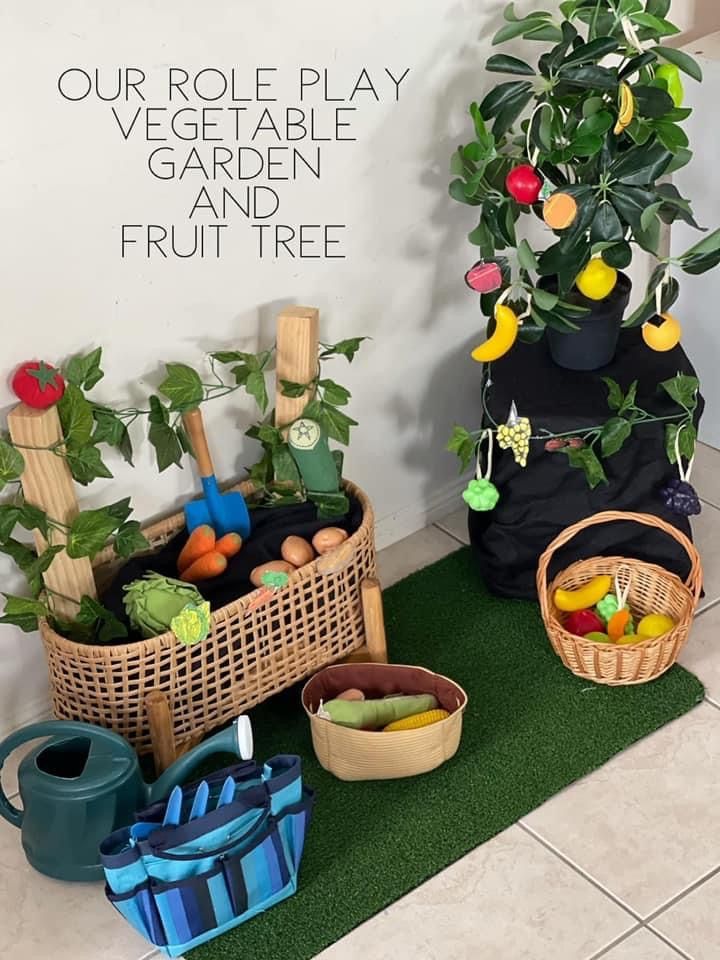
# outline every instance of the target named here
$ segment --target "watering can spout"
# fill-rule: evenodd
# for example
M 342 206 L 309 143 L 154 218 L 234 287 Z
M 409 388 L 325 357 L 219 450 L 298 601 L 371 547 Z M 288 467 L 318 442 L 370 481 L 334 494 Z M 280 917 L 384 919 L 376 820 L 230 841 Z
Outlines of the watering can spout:
M 146 786 L 148 804 L 165 798 L 175 786 L 189 779 L 192 772 L 202 759 L 218 753 L 230 753 L 244 760 L 252 759 L 253 752 L 253 738 L 249 717 L 241 715 L 226 729 L 205 740 L 177 760 L 153 783 Z

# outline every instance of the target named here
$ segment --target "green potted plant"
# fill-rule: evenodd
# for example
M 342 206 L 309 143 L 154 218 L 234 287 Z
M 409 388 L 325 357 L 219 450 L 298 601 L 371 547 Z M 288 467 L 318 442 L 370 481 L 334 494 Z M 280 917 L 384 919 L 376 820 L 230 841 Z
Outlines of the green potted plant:
M 671 0 L 564 0 L 557 16 L 541 10 L 519 17 L 512 2 L 504 11 L 505 25 L 495 34 L 493 45 L 523 37 L 529 50 L 523 58 L 503 53 L 490 56 L 485 70 L 507 76 L 470 107 L 475 137 L 452 156 L 450 194 L 455 200 L 479 208 L 480 217 L 468 240 L 479 248 L 480 259 L 466 275 L 466 282 L 481 295 L 481 309 L 490 320 L 489 337 L 472 355 L 481 362 L 496 360 L 518 339 L 535 342 L 546 334 L 554 362 L 569 369 L 592 370 L 607 364 L 615 355 L 620 326 L 642 326 L 643 338 L 650 349 L 669 350 L 680 340 L 680 325 L 668 311 L 678 297 L 677 271 L 698 275 L 720 263 L 720 230 L 709 234 L 678 258 L 659 256 L 662 225 L 680 219 L 698 229 L 690 204 L 669 181 L 669 175 L 689 162 L 692 156 L 682 124 L 692 111 L 683 106 L 683 75 L 701 81 L 700 66 L 685 52 L 663 45 L 664 39 L 680 31 L 667 18 Z M 624 272 L 639 249 L 659 258 L 639 307 L 624 319 L 632 285 Z M 545 243 L 533 243 L 526 225 L 538 218 Z M 541 43 L 540 57 L 529 55 Z

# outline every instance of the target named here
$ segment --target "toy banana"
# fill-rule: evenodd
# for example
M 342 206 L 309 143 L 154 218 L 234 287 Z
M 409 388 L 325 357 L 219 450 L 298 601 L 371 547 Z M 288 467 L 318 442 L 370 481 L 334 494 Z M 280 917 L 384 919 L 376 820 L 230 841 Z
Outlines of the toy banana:
M 510 350 L 517 338 L 519 325 L 518 317 L 510 307 L 501 304 L 495 307 L 495 314 L 496 327 L 494 333 L 485 342 L 474 349 L 471 355 L 473 359 L 479 362 L 490 362 L 498 359 Z
M 610 589 L 612 584 L 612 576 L 598 575 L 582 587 L 572 590 L 555 589 L 554 601 L 557 608 L 564 612 L 573 612 L 585 609 L 591 608 L 601 600 Z
M 620 103 L 618 120 L 614 130 L 614 135 L 619 135 L 629 126 L 633 119 L 635 109 L 634 100 L 630 86 L 626 83 L 620 83 Z

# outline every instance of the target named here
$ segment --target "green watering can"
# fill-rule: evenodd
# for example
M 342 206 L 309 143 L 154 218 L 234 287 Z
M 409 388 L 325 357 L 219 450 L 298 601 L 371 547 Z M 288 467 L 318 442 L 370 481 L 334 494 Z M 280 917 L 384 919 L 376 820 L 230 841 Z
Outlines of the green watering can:
M 203 759 L 215 753 L 232 753 L 243 759 L 252 758 L 253 746 L 249 717 L 240 716 L 226 729 L 204 741 L 181 757 L 151 785 L 142 779 L 138 758 L 131 746 L 118 734 L 91 724 L 69 721 L 48 721 L 29 725 L 0 743 L 0 769 L 10 753 L 31 739 L 51 737 L 24 757 L 19 767 L 18 780 L 23 811 L 13 807 L 0 786 L 0 815 L 22 830 L 22 844 L 28 861 L 39 872 L 61 880 L 84 881 L 103 879 L 103 871 L 99 861 L 98 848 L 101 841 L 114 830 L 133 823 L 135 812 L 168 795 L 174 786 L 186 781 L 194 767 Z

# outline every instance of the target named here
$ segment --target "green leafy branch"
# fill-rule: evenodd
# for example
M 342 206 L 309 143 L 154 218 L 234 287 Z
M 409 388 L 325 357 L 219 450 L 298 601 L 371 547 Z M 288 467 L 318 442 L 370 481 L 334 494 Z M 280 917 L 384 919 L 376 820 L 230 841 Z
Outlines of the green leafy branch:
M 625 393 L 616 381 L 608 377 L 602 378 L 608 389 L 608 406 L 613 415 L 602 423 L 582 429 L 557 433 L 543 429 L 529 439 L 551 444 L 549 451 L 567 455 L 569 466 L 583 470 L 590 489 L 608 481 L 602 461 L 612 457 L 621 450 L 637 427 L 653 423 L 665 422 L 665 447 L 669 462 L 673 464 L 677 462 L 676 443 L 682 457 L 689 460 L 693 455 L 697 437 L 694 418 L 698 400 L 699 381 L 695 376 L 679 375 L 662 382 L 659 386 L 680 409 L 679 413 L 656 417 L 636 404 L 637 381 L 633 382 Z M 461 460 L 461 472 L 467 469 L 474 460 L 484 429 L 472 432 L 457 424 L 446 447 Z M 489 414 L 483 397 L 486 418 L 493 433 L 497 431 L 497 425 Z

